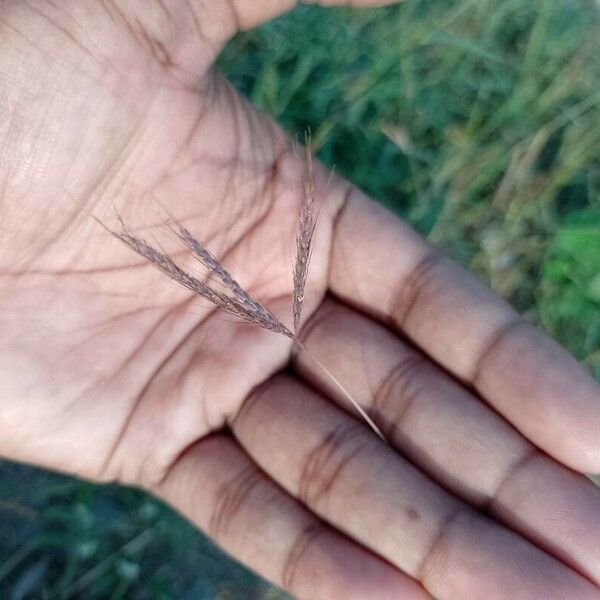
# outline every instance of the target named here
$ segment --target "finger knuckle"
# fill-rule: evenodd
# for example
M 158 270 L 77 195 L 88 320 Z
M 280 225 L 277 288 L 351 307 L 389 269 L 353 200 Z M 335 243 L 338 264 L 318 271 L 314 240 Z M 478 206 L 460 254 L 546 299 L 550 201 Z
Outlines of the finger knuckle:
M 300 472 L 299 489 L 299 496 L 302 502 L 310 506 L 317 506 L 331 496 L 336 484 L 352 462 L 368 445 L 368 439 L 365 434 L 365 428 L 353 419 L 338 425 L 331 430 L 314 449 L 309 452 L 305 458 Z

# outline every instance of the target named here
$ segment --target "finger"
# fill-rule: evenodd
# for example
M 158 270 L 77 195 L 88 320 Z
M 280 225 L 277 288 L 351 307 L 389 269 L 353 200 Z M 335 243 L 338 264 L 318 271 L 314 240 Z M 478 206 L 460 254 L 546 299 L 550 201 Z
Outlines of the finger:
M 187 5 L 191 4 L 196 20 L 203 25 L 196 29 L 200 32 L 201 36 L 212 41 L 218 50 L 237 33 L 260 25 L 291 10 L 301 3 L 308 4 L 317 4 L 323 6 L 347 6 L 359 8 L 397 4 L 400 0 L 306 0 L 302 2 L 298 0 L 262 0 L 258 2 L 254 0 L 230 0 L 226 2 L 219 0 L 211 0 L 207 3 L 202 0 L 186 0 Z
M 235 434 L 254 460 L 287 490 L 315 512 L 416 579 L 436 598 L 489 599 L 518 597 L 522 599 L 599 598 L 600 593 L 590 582 L 514 533 L 477 514 L 423 475 L 351 417 L 294 380 L 280 376 L 256 392 L 248 401 L 232 424 Z
M 315 517 L 268 479 L 229 436 L 219 435 L 199 442 L 184 454 L 154 491 L 213 537 L 218 544 L 261 574 L 301 598 L 319 598 L 334 600 L 341 598 L 361 600 L 365 598 L 421 600 L 429 597 L 421 586 L 391 566 L 349 540 Z
M 600 517 L 600 490 L 584 477 L 576 474 L 551 459 L 528 442 L 501 417 L 425 357 L 386 328 L 334 301 L 327 301 L 305 326 L 304 339 L 312 355 L 325 364 L 374 418 L 386 435 L 387 439 L 416 465 L 452 492 L 483 509 L 600 584 L 600 528 L 589 526 Z M 311 357 L 301 353 L 298 358 L 299 370 L 330 397 L 337 398 L 335 392 L 315 367 Z M 348 405 L 342 397 L 342 407 Z
M 169 5 L 177 4 L 179 12 L 189 13 L 189 23 L 194 25 L 193 33 L 204 42 L 208 41 L 210 45 L 217 51 L 237 33 L 255 27 L 291 10 L 301 3 L 299 0 L 230 0 L 226 2 L 219 0 L 168 0 Z M 306 0 L 304 4 L 318 4 L 324 6 L 348 6 L 360 8 L 395 4 L 402 0 Z M 141 0 L 131 0 L 137 2 Z
M 229 3 L 234 18 L 237 30 L 249 29 L 292 9 L 300 3 L 309 4 L 317 4 L 323 6 L 349 6 L 357 8 L 395 4 L 400 0 L 305 0 L 301 2 L 298 0 L 263 0 L 259 2 L 255 0 L 233 0 Z M 224 4 L 219 0 L 213 0 L 213 3 Z
M 578 470 L 593 472 L 600 471 L 600 391 L 595 381 L 578 363 L 554 342 L 519 317 L 509 306 L 456 264 L 433 249 L 415 233 L 384 209 L 370 201 L 358 191 L 352 191 L 337 220 L 330 271 L 330 288 L 341 298 L 394 325 L 430 356 L 461 379 L 475 387 L 480 394 L 532 441 L 557 459 Z

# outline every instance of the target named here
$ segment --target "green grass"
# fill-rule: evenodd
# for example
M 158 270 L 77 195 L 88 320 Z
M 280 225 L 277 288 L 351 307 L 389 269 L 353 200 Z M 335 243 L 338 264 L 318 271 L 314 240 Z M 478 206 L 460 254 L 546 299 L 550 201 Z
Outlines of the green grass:
M 532 320 L 541 323 L 600 377 L 600 58 L 600 9 L 592 0 L 407 0 L 401 7 L 360 12 L 301 7 L 289 15 L 232 41 L 220 62 L 236 86 L 296 136 L 310 126 L 320 158 L 411 222 L 417 229 L 477 273 Z M 0 598 L 65 598 L 242 599 L 276 597 L 264 584 L 233 563 L 227 562 L 208 541 L 159 503 L 136 491 L 91 485 L 6 464 L 0 470 Z

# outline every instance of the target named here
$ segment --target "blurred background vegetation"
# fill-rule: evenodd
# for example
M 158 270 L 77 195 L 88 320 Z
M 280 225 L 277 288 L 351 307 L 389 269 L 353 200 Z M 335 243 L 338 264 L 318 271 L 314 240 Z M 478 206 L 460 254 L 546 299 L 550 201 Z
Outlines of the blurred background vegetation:
M 235 85 L 297 137 L 310 126 L 320 158 L 372 194 L 485 280 L 533 321 L 541 324 L 600 377 L 600 11 L 597 0 L 408 0 L 401 6 L 361 12 L 305 6 L 257 30 L 237 36 L 219 61 Z M 208 599 L 277 599 L 285 596 L 224 557 L 202 536 L 164 506 L 138 491 L 93 485 L 15 465 L 0 464 L 0 596 L 2 600 L 89 598 Z

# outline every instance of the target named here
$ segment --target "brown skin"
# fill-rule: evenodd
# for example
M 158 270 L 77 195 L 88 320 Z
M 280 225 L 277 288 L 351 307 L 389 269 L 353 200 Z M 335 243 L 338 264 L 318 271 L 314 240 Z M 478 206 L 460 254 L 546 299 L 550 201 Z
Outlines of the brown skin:
M 292 357 L 287 339 L 228 320 L 192 298 L 107 235 L 89 216 L 113 223 L 115 207 L 131 225 L 146 224 L 149 239 L 162 235 L 160 205 L 170 211 L 222 258 L 248 289 L 289 321 L 293 240 L 303 162 L 274 123 L 239 98 L 210 66 L 224 43 L 239 28 L 249 28 L 292 7 L 291 0 L 11 0 L 0 4 L 0 181 L 2 236 L 0 243 L 0 452 L 7 457 L 101 481 L 114 479 L 143 487 L 166 499 L 239 559 L 301 598 L 545 598 L 600 598 L 600 492 L 577 472 L 600 472 L 600 392 L 591 377 L 549 339 L 525 324 L 499 299 L 345 181 L 317 172 L 317 194 L 325 201 L 313 254 L 307 301 L 306 343 L 371 411 L 391 443 L 381 443 L 330 390 L 306 357 L 300 357 L 296 376 L 282 374 Z

